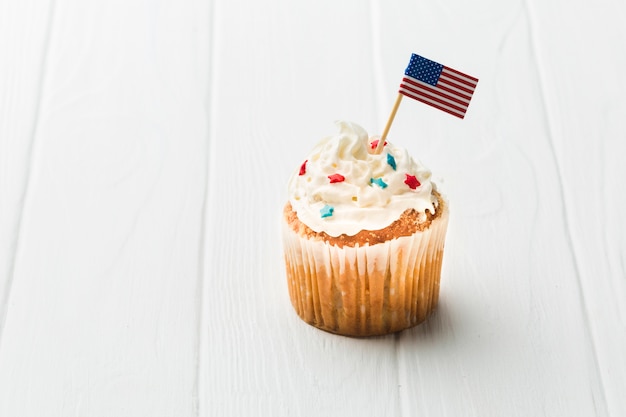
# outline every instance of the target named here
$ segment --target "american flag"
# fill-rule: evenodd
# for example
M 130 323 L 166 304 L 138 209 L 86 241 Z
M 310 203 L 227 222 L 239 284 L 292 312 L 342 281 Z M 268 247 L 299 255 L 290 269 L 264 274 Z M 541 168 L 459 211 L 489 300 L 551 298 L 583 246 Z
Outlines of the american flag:
M 477 84 L 478 79 L 415 54 L 413 54 L 405 71 L 405 75 L 400 85 L 399 93 L 449 113 L 463 119 Z

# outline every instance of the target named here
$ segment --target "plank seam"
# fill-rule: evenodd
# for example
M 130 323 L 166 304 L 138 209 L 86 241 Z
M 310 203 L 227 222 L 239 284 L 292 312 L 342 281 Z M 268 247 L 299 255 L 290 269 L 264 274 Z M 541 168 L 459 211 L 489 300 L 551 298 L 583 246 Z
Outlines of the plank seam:
M 211 161 L 214 146 L 212 138 L 216 137 L 213 120 L 216 120 L 214 113 L 215 109 L 215 84 L 215 69 L 214 65 L 216 53 L 216 0 L 210 2 L 208 19 L 210 28 L 209 37 L 209 57 L 207 91 L 205 92 L 207 125 L 207 151 L 205 157 L 206 166 L 205 173 L 205 190 L 202 209 L 199 263 L 198 296 L 198 337 L 196 373 L 194 405 L 197 417 L 208 414 L 205 401 L 206 395 L 205 380 L 207 369 L 206 359 L 207 343 L 207 325 L 206 318 L 208 314 L 207 299 L 205 292 L 207 288 L 205 277 L 210 262 L 209 255 L 206 250 L 208 240 L 212 234 L 208 228 L 207 220 L 210 216 L 211 187 L 209 182 L 213 176 L 211 172 L 214 165 Z

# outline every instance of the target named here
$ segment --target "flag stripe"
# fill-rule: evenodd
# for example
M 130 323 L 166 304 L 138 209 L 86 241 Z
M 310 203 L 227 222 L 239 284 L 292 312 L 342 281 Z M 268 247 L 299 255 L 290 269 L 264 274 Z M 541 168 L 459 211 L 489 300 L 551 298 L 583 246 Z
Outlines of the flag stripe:
M 437 88 L 443 91 L 441 94 L 453 100 L 457 100 L 463 103 L 469 103 L 471 98 L 471 94 L 466 94 L 466 92 L 455 88 L 451 88 L 443 86 L 434 87 L 428 84 L 407 76 L 403 77 L 403 84 L 409 84 L 419 89 L 423 89 L 430 92 L 437 93 Z M 444 93 L 448 93 L 447 95 Z
M 454 77 L 449 74 L 442 72 L 437 84 L 442 83 L 442 82 L 448 84 L 454 85 L 461 89 L 465 90 L 471 95 L 477 84 L 472 84 Z
M 444 80 L 439 80 L 438 87 L 443 90 L 448 92 L 448 93 L 456 95 L 460 98 L 469 102 L 471 98 L 473 92 L 465 88 L 459 88 L 452 84 L 448 85 Z
M 400 93 L 406 96 L 416 100 L 424 103 L 458 117 L 462 119 L 464 118 L 465 111 L 461 111 L 449 108 L 438 103 L 430 101 L 422 97 L 413 95 L 401 90 Z
M 458 105 L 467 107 L 469 103 L 470 99 L 453 93 L 449 94 L 440 88 L 434 87 L 416 80 L 411 83 L 403 83 L 401 87 L 414 93 L 421 94 L 433 97 L 446 102 L 451 105 Z
M 415 99 L 420 99 L 420 101 L 431 104 L 436 104 L 439 106 L 447 108 L 460 114 L 464 114 L 467 109 L 467 106 L 459 105 L 449 102 L 443 100 L 434 96 L 426 94 L 422 91 L 412 89 L 402 88 L 399 92 L 404 95 Z
M 460 111 L 464 111 L 467 109 L 468 103 L 460 103 L 445 99 L 441 98 L 440 96 L 435 94 L 429 93 L 425 91 L 404 86 L 401 90 L 407 93 L 412 96 L 420 96 L 430 100 L 434 102 L 439 102 L 440 104 L 455 108 Z
M 441 82 L 443 78 L 444 79 L 451 83 L 453 83 L 466 88 L 471 89 L 475 88 L 475 84 L 472 83 L 454 76 L 454 75 L 443 72 L 442 71 L 441 77 L 440 75 L 439 82 Z
M 451 74 L 447 71 L 447 67 L 444 67 L 444 69 L 442 72 L 437 84 L 442 83 L 454 85 L 456 88 L 467 90 L 468 94 L 471 96 L 476 86 L 476 84 L 459 78 Z
M 479 82 L 478 78 L 473 77 L 463 73 L 457 70 L 447 67 L 444 66 L 446 70 L 447 70 L 453 73 L 462 78 L 466 79 L 470 82 L 471 82 L 475 85 Z
M 446 88 L 450 92 L 458 95 L 463 97 L 469 101 L 473 93 L 471 89 L 464 88 L 452 83 L 450 83 L 445 80 L 440 79 L 436 87 L 446 90 Z

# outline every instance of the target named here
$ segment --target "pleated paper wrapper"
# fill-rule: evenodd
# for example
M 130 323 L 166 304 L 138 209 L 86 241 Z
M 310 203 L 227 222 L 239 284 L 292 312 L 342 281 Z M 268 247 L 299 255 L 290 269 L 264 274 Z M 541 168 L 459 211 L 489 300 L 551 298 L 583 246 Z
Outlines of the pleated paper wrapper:
M 399 237 L 370 246 L 338 247 L 321 240 L 299 235 L 283 219 L 283 235 L 288 287 L 291 301 L 298 315 L 306 322 L 325 331 L 350 336 L 369 336 L 389 334 L 414 326 L 424 321 L 435 308 L 438 302 L 443 251 L 449 214 L 447 204 L 442 214 L 432 221 L 429 227 L 410 236 Z

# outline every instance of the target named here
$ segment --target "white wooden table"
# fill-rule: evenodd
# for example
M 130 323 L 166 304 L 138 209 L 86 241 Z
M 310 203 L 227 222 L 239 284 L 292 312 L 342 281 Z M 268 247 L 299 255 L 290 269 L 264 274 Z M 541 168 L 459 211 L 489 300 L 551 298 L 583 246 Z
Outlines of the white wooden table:
M 626 5 L 616 1 L 400 1 L 86 0 L 0 0 L 0 416 L 626 416 L 626 83 Z M 405 147 L 431 169 L 452 205 L 438 310 L 426 324 L 396 335 L 366 339 L 345 338 L 318 331 L 299 320 L 289 302 L 282 260 L 279 224 L 289 176 L 320 137 L 335 133 L 334 119 L 354 120 L 374 135 L 382 131 L 411 51 L 481 78 L 465 121 L 416 102 L 404 99 L 389 136 L 394 143 Z

